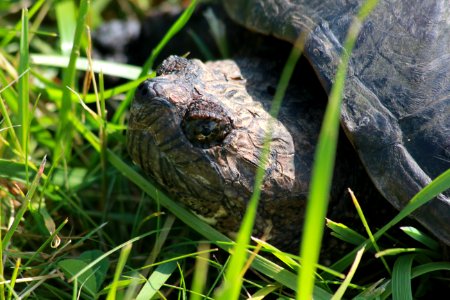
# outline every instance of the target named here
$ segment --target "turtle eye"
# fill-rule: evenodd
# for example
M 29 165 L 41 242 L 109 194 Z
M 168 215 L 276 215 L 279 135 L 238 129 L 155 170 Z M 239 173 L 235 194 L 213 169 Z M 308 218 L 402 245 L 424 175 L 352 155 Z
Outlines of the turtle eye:
M 181 124 L 182 130 L 189 141 L 195 146 L 203 148 L 210 148 L 221 143 L 232 129 L 232 124 L 231 120 L 220 105 L 209 101 L 201 100 L 193 103 L 188 107 Z
M 188 118 L 182 125 L 185 133 L 188 139 L 194 144 L 207 144 L 222 139 L 222 130 L 220 130 L 220 124 L 217 120 L 211 119 L 200 119 Z

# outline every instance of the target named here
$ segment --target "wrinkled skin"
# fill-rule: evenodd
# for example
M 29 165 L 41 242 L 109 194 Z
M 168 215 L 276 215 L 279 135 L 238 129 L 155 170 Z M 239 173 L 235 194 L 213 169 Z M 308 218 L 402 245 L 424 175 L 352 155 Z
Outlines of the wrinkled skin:
M 386 199 L 398 209 L 404 207 L 409 200 L 433 179 L 450 168 L 450 2 L 446 0 L 382 0 L 362 26 L 349 63 L 341 119 L 344 130 L 357 151 L 372 180 Z M 348 28 L 364 0 L 341 1 L 333 0 L 228 0 L 223 2 L 230 16 L 237 22 L 249 29 L 288 41 L 293 42 L 303 33 L 306 37 L 304 52 L 327 91 L 331 89 Z M 441 240 L 450 246 L 450 192 L 448 190 L 415 212 L 414 216 Z
M 255 175 L 268 126 L 272 126 L 272 134 L 269 157 L 265 167 L 265 176 L 254 234 L 260 237 L 269 230 L 270 242 L 285 249 L 296 249 L 300 235 L 314 152 L 323 112 L 323 105 L 317 105 L 320 99 L 315 99 L 297 86 L 288 89 L 278 120 L 271 117 L 268 112 L 279 74 L 275 72 L 269 62 L 245 59 L 232 61 L 228 60 L 205 63 L 173 56 L 165 60 L 158 70 L 158 77 L 146 81 L 139 86 L 130 113 L 128 136 L 128 149 L 133 160 L 173 197 L 185 204 L 194 212 L 223 232 L 233 236 L 238 229 L 253 190 Z M 332 191 L 333 197 L 337 202 L 351 176 L 347 174 L 341 183 L 336 179 Z M 337 170 L 349 164 L 347 159 L 343 157 L 338 159 Z

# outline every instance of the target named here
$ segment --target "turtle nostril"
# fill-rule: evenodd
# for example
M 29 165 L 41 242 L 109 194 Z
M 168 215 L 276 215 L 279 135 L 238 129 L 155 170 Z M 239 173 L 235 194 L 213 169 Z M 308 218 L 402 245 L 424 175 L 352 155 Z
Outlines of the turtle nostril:
M 149 91 L 148 90 L 146 87 L 145 81 L 144 83 L 141 83 L 138 88 L 138 93 L 139 91 L 140 95 L 145 96 L 147 95 Z
M 143 100 L 143 101 L 152 99 L 153 98 L 157 96 L 158 94 L 155 88 L 157 88 L 156 83 L 151 80 L 146 80 L 139 85 L 137 89 L 136 95 L 136 99 Z

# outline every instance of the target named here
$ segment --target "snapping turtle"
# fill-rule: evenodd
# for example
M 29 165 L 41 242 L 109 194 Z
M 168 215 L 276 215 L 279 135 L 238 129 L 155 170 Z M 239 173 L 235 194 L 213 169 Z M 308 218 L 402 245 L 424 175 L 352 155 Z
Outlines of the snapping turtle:
M 237 230 L 253 188 L 253 182 L 265 133 L 270 116 L 267 111 L 275 82 L 270 61 L 243 59 L 205 63 L 172 56 L 166 59 L 158 69 L 156 78 L 144 82 L 139 86 L 131 109 L 128 134 L 128 148 L 132 159 L 171 194 L 224 232 L 231 234 Z M 391 204 L 400 209 L 421 189 L 450 166 L 450 7 L 447 1 L 392 0 L 381 1 L 362 26 L 349 65 L 341 116 L 342 127 L 378 190 Z M 298 238 L 309 181 L 315 143 L 323 111 L 296 84 L 288 91 L 278 120 L 274 120 L 270 150 L 254 234 L 262 234 L 265 229 L 271 228 L 271 243 L 284 246 Z M 347 30 L 363 1 L 343 1 L 231 0 L 223 3 L 232 19 L 251 30 L 294 43 L 301 33 L 306 33 L 304 53 L 314 69 L 325 90 L 329 91 L 333 82 Z M 441 240 L 450 246 L 450 194 L 448 190 L 419 209 L 414 216 Z

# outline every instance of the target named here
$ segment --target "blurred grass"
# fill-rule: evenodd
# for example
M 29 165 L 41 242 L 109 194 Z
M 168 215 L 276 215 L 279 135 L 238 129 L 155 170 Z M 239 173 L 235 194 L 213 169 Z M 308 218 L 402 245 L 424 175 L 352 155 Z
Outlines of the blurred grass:
M 265 174 L 265 166 L 269 156 L 270 142 L 272 140 L 273 126 L 273 122 L 269 122 L 267 125 L 263 146 L 259 159 L 259 166 L 256 171 L 254 187 L 254 191 L 250 199 L 236 239 L 236 245 L 232 251 L 231 260 L 226 270 L 224 284 L 222 288 L 216 295 L 218 299 L 237 299 L 242 288 L 243 278 L 246 270 L 244 266 L 247 259 L 247 255 L 246 250 L 249 246 L 250 242 L 250 237 L 252 233 L 260 196 Z M 270 115 L 276 120 L 282 103 L 283 98 L 296 65 L 302 51 L 303 42 L 302 38 L 293 48 L 282 71 L 280 80 L 275 93 L 270 111 Z
M 28 71 L 29 66 L 28 29 L 28 12 L 25 8 L 22 12 L 21 33 L 20 38 L 19 63 L 18 72 L 20 76 L 18 80 L 19 113 L 19 125 L 17 129 L 18 133 L 17 134 L 20 140 L 21 149 L 23 157 L 22 159 L 25 163 L 25 169 L 27 181 L 28 183 L 28 146 L 29 112 L 29 75 Z
M 147 76 L 147 74 L 153 67 L 155 61 L 161 51 L 167 44 L 186 24 L 192 15 L 195 9 L 197 4 L 197 0 L 193 0 L 190 4 L 184 11 L 174 24 L 167 30 L 167 32 L 162 39 L 156 46 L 152 51 L 150 55 L 144 64 L 140 73 L 140 77 Z M 127 94 L 125 99 L 120 105 L 112 118 L 112 122 L 117 123 L 121 119 L 123 123 L 125 111 L 129 106 L 134 96 L 134 90 L 130 90 Z
M 348 65 L 353 48 L 364 20 L 376 6 L 378 2 L 377 0 L 368 0 L 363 3 L 357 15 L 354 19 L 350 27 L 343 45 L 343 49 L 333 85 L 331 89 L 316 149 L 308 200 L 306 209 L 304 226 L 300 249 L 300 255 L 303 259 L 301 268 L 298 277 L 298 290 L 297 299 L 310 299 L 311 297 L 314 285 L 314 274 L 319 257 L 325 219 L 328 205 L 333 171 L 337 146 L 341 111 L 341 107 Z
M 63 53 L 67 50 L 65 48 L 68 43 L 72 45 L 69 58 L 69 62 L 63 73 L 62 80 L 63 92 L 59 109 L 59 120 L 55 138 L 56 140 L 53 156 L 53 160 L 52 169 L 59 164 L 59 160 L 70 159 L 70 148 L 72 137 L 72 129 L 68 121 L 68 113 L 74 109 L 71 99 L 71 93 L 70 89 L 75 89 L 76 61 L 81 51 L 81 45 L 83 33 L 85 32 L 86 20 L 89 8 L 89 0 L 81 0 L 78 9 L 78 14 L 75 25 L 71 18 L 66 18 L 65 14 L 70 14 L 71 10 L 66 11 L 57 15 L 58 24 L 60 24 L 59 29 L 59 33 L 62 39 L 61 49 Z M 57 4 L 59 5 L 64 5 L 63 9 L 75 8 L 75 6 L 65 5 L 63 3 L 70 3 L 70 1 L 64 1 Z M 68 33 L 72 32 L 75 27 L 72 42 L 67 41 L 68 37 L 67 38 Z
M 356 249 L 327 268 L 317 265 L 317 261 L 306 256 L 301 260 L 296 256 L 262 244 L 267 257 L 255 256 L 251 268 L 260 275 L 244 274 L 252 248 L 248 250 L 249 234 L 253 222 L 250 209 L 243 228 L 246 232 L 238 239 L 239 251 L 231 240 L 200 220 L 156 188 L 132 166 L 125 151 L 123 134 L 126 111 L 135 88 L 148 74 L 162 48 L 188 21 L 194 14 L 196 2 L 192 2 L 151 54 L 144 68 L 90 60 L 86 27 L 91 25 L 89 16 L 93 16 L 95 24 L 101 24 L 102 13 L 113 1 L 89 2 L 91 1 L 37 1 L 19 16 L 17 3 L 2 4 L 0 25 L 7 29 L 0 32 L 1 41 L 0 56 L 0 112 L 2 116 L 0 132 L 0 217 L 1 231 L 0 298 L 81 299 L 147 299 L 151 297 L 184 298 L 213 298 L 219 285 L 227 278 L 233 290 L 229 299 L 252 295 L 256 297 L 293 297 L 297 288 L 297 273 L 306 263 L 319 268 L 312 286 L 314 298 L 321 299 L 353 295 L 366 299 L 385 299 L 390 297 L 411 296 L 412 278 L 423 277 L 423 285 L 431 284 L 434 275 L 450 269 L 449 262 L 442 262 L 442 250 L 433 239 L 410 228 L 406 231 L 427 248 L 421 249 L 403 244 L 399 247 L 381 245 L 376 249 L 393 271 L 392 277 L 383 278 L 384 266 L 373 271 L 381 275 L 361 284 L 352 283 L 358 273 L 356 252 L 364 247 L 367 252 L 359 263 L 363 265 L 373 243 L 418 207 L 450 186 L 450 170 L 444 173 L 418 194 L 404 210 L 370 239 L 343 225 L 334 224 L 335 232 L 355 244 Z M 102 76 L 94 77 L 94 72 L 122 77 L 132 80 L 117 87 L 105 90 Z M 128 94 L 111 120 L 105 118 L 111 98 L 122 93 Z M 231 259 L 213 246 L 210 250 L 197 248 L 198 241 L 206 240 L 224 250 L 234 254 Z M 97 86 L 96 92 L 87 89 L 78 81 L 85 74 L 80 71 L 87 71 L 91 77 L 85 80 Z M 289 76 L 288 69 L 281 79 L 275 98 L 280 100 Z M 252 202 L 254 214 L 258 197 L 256 188 Z M 315 215 L 316 226 L 323 226 L 324 219 Z M 269 261 L 272 253 L 286 263 Z M 38 39 L 47 47 L 35 47 L 33 42 Z M 182 224 L 187 224 L 200 234 L 196 236 Z M 344 277 L 342 272 L 354 264 L 354 268 Z M 60 48 L 61 42 L 70 43 L 71 47 Z M 52 53 L 40 53 L 40 49 L 52 49 Z M 46 156 L 51 164 L 44 170 Z M 66 18 L 63 12 L 68 10 L 72 18 Z M 303 244 L 313 244 L 314 240 L 307 239 Z M 167 211 L 183 222 L 175 221 Z M 60 10 L 56 14 L 48 13 L 53 9 Z M 286 68 L 294 68 L 294 60 Z M 200 277 L 208 269 L 208 277 Z M 273 115 L 279 103 L 275 101 Z

